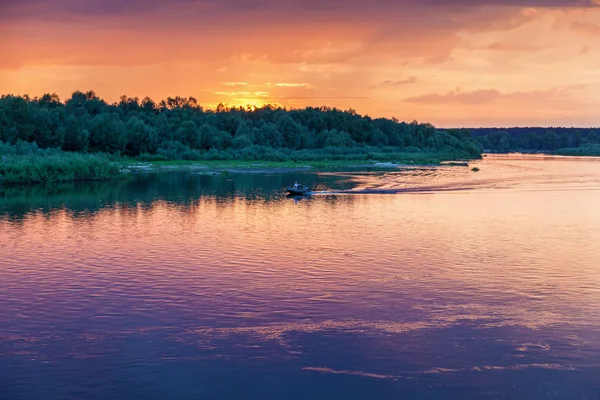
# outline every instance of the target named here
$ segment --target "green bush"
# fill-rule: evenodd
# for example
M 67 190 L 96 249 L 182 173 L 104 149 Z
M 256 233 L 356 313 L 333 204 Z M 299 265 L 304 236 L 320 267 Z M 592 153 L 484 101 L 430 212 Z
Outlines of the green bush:
M 0 142 L 0 184 L 55 182 L 108 179 L 120 174 L 118 166 L 103 154 L 88 154 L 72 153 L 55 150 L 43 150 L 32 144 L 17 143 L 13 146 Z

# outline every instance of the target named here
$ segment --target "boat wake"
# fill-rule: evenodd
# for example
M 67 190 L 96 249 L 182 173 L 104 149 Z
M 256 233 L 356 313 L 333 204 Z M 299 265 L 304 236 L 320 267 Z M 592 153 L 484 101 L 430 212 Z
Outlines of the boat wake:
M 320 175 L 327 177 L 334 175 L 343 179 L 344 189 L 330 189 L 326 185 L 315 187 L 322 190 L 307 191 L 301 194 L 308 196 L 387 194 L 429 193 L 436 192 L 443 193 L 454 192 L 502 190 L 520 191 L 597 190 L 600 186 L 600 179 L 597 173 L 597 163 L 588 161 L 574 161 L 562 160 L 551 163 L 544 163 L 542 159 L 523 156 L 490 158 L 471 164 L 478 167 L 476 171 L 460 167 L 423 167 L 390 171 L 357 171 L 321 173 Z
M 364 189 L 342 190 L 313 191 L 304 193 L 304 195 L 308 196 L 331 195 L 353 195 L 376 194 L 391 194 L 414 193 L 446 192 L 453 191 L 463 191 L 472 190 L 474 187 L 458 187 L 436 186 L 432 186 L 428 187 L 411 187 L 388 189 Z

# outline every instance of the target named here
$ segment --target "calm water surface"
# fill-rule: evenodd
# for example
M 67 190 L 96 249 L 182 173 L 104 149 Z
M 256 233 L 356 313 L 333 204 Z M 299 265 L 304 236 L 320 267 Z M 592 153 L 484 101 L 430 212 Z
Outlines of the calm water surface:
M 128 182 L 3 189 L 0 193 L 0 399 L 376 399 L 600 399 L 600 160 L 513 156 L 491 156 L 475 163 L 482 171 L 475 173 L 464 167 L 424 168 L 386 172 L 198 175 L 190 174 L 146 175 Z M 282 197 L 281 189 L 298 178 L 320 190 L 399 189 L 398 194 L 322 195 L 300 200 Z M 401 193 L 406 189 L 422 188 L 421 192 Z

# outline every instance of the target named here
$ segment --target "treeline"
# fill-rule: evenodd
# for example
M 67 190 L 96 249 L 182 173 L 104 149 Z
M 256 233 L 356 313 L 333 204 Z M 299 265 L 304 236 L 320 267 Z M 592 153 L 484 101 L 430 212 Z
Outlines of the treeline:
M 600 128 L 552 128 L 525 127 L 521 128 L 488 128 L 460 129 L 461 132 L 469 132 L 480 145 L 484 151 L 503 152 L 531 152 L 564 153 L 568 150 L 577 149 L 581 149 L 579 153 L 585 153 L 587 149 L 594 149 L 600 145 Z
M 127 156 L 169 160 L 180 159 L 234 159 L 243 153 L 246 157 L 259 159 L 268 153 L 267 149 L 283 149 L 287 155 L 293 150 L 334 150 L 339 153 L 342 148 L 356 153 L 359 149 L 392 148 L 408 152 L 442 152 L 468 158 L 480 156 L 480 148 L 467 133 L 459 131 L 440 131 L 430 124 L 400 122 L 396 119 L 374 118 L 359 115 L 352 110 L 345 111 L 325 107 L 288 110 L 280 107 L 266 106 L 259 108 L 229 108 L 221 105 L 215 110 L 207 110 L 200 106 L 194 98 L 168 98 L 157 103 L 148 97 L 141 99 L 122 96 L 119 102 L 109 104 L 92 91 L 84 92 L 77 91 L 63 103 L 54 93 L 36 97 L 5 95 L 0 98 L 0 141 L 12 144 L 19 142 L 34 142 L 41 148 L 54 148 L 72 152 L 106 153 Z

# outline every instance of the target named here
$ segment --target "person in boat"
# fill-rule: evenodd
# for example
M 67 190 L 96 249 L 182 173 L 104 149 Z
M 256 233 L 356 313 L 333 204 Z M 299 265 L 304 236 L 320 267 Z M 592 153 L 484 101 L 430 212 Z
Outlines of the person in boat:
M 295 182 L 294 186 L 292 186 L 296 189 L 300 188 L 300 186 L 298 182 Z

